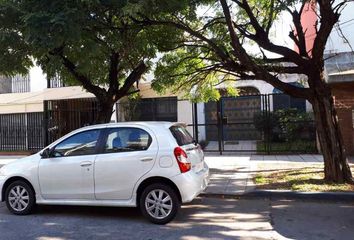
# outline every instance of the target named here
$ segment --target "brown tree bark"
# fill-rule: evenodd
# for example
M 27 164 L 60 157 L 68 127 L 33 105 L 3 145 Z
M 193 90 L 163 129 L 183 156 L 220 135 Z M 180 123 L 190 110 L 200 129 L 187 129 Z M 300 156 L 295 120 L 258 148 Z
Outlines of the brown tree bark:
M 97 116 L 95 120 L 95 124 L 99 124 L 108 123 L 111 121 L 111 117 L 113 112 L 114 101 L 110 102 L 99 101 L 98 105 L 98 109 Z
M 312 104 L 318 137 L 321 149 L 324 159 L 324 173 L 326 182 L 345 183 L 354 183 L 349 165 L 347 159 L 344 148 L 342 134 L 339 126 L 338 119 L 334 103 L 334 99 L 328 85 L 322 81 L 316 81 L 316 84 L 321 85 L 317 87 L 310 101 Z

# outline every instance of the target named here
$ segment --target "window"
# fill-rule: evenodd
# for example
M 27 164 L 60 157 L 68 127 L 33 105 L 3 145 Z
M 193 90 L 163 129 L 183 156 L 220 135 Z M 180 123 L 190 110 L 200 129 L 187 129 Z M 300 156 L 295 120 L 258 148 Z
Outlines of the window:
M 188 131 L 182 126 L 173 126 L 169 129 L 176 140 L 178 144 L 179 145 L 181 146 L 190 144 L 194 143 L 194 141 L 192 137 Z
M 101 130 L 91 130 L 83 132 L 74 135 L 66 139 L 57 145 L 56 145 L 54 149 L 53 154 L 54 157 L 73 156 L 95 154 L 95 150 L 100 131 Z
M 138 113 L 134 120 L 143 121 L 169 121 L 173 122 L 177 121 L 177 97 L 165 97 L 161 98 L 157 98 L 141 99 L 138 104 L 137 107 L 136 112 L 139 112 Z
M 108 153 L 120 152 L 131 151 L 140 151 L 147 150 L 151 144 L 152 140 L 151 136 L 145 131 L 141 129 L 137 128 L 115 128 L 113 129 L 109 129 L 105 146 L 105 152 Z

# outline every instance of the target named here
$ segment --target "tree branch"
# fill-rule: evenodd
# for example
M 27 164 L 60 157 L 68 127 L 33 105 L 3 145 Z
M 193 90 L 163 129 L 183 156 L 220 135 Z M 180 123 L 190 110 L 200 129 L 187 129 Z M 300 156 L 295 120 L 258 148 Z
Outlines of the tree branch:
M 276 53 L 285 57 L 292 61 L 294 63 L 300 66 L 305 66 L 308 64 L 307 63 L 298 53 L 293 50 L 286 47 L 277 45 L 271 42 L 268 35 L 264 29 L 261 26 L 248 3 L 247 0 L 242 0 L 242 2 L 241 2 L 237 0 L 233 0 L 237 5 L 245 11 L 250 20 L 251 25 L 252 25 L 256 32 L 256 34 L 247 36 L 247 37 L 255 42 L 261 47 L 266 50 Z M 225 3 L 225 7 L 229 9 L 226 2 Z M 230 21 L 231 19 L 231 14 L 230 16 Z
M 323 58 L 325 47 L 328 38 L 334 26 L 337 22 L 339 18 L 339 13 L 335 12 L 332 7 L 332 5 L 333 1 L 325 0 L 318 0 L 317 2 L 319 7 L 321 19 L 320 20 L 321 24 L 314 41 L 314 46 L 316 46 L 312 51 L 312 59 L 314 59 L 318 64 L 318 60 Z M 319 69 L 318 70 L 322 69 L 324 64 L 323 60 L 319 62 L 320 66 L 315 66 Z
M 164 20 L 152 20 L 145 16 L 140 16 L 144 19 L 143 20 L 139 20 L 134 18 L 131 19 L 137 23 L 148 25 L 164 25 L 171 26 L 184 31 L 195 37 L 208 44 L 220 58 L 223 62 L 227 62 L 232 61 L 229 55 L 212 40 L 206 37 L 202 34 L 197 31 L 194 31 L 193 29 L 186 25 L 181 23 L 182 22 L 176 22 Z
M 78 71 L 76 65 L 67 57 L 63 54 L 63 52 L 64 46 L 61 47 L 53 50 L 54 51 L 49 52 L 49 54 L 60 57 L 62 60 L 63 65 L 72 75 L 76 80 L 80 82 L 85 89 L 89 92 L 93 93 L 97 98 L 105 99 L 106 97 L 106 92 L 104 89 L 97 86 L 93 84 L 92 83 L 89 78 L 88 78 L 82 74 Z
M 117 95 L 118 96 L 125 96 L 129 91 L 135 82 L 139 82 L 138 81 L 141 77 L 147 70 L 148 68 L 146 64 L 142 61 L 134 68 L 134 69 L 126 79 L 122 87 L 118 90 Z
M 231 17 L 229 8 L 225 0 L 220 0 L 225 17 L 231 39 L 231 44 L 237 54 L 238 58 L 243 66 L 247 66 L 249 70 L 253 72 L 257 78 L 265 81 L 284 92 L 297 97 L 307 98 L 307 99 L 311 98 L 309 90 L 305 88 L 301 88 L 285 83 L 281 81 L 276 77 L 271 74 L 265 69 L 260 66 L 252 60 L 240 43 L 234 28 Z M 260 25 L 257 23 L 258 27 Z M 291 58 L 290 56 L 287 57 Z

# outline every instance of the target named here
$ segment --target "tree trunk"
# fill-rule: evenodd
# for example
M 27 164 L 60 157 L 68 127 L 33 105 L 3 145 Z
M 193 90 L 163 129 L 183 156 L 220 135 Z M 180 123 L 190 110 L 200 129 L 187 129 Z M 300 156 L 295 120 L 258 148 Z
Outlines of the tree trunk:
M 333 97 L 329 88 L 325 83 L 321 83 L 322 86 L 315 92 L 311 101 L 313 108 L 318 136 L 324 160 L 324 169 L 325 181 L 337 183 L 353 183 L 353 180 L 349 165 L 347 160 L 343 144 L 343 140 L 339 125 L 334 103 Z
M 97 124 L 105 123 L 109 123 L 111 121 L 111 117 L 113 112 L 113 107 L 114 103 L 108 102 L 99 102 L 98 107 L 98 111 L 97 116 L 95 122 Z

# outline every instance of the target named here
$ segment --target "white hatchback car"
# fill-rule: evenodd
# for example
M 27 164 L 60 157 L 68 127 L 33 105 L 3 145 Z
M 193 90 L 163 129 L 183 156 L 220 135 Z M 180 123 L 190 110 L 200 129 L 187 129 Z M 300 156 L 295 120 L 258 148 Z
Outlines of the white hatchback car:
M 176 215 L 181 203 L 190 202 L 207 187 L 209 179 L 209 170 L 207 165 L 204 161 L 204 155 L 199 145 L 195 143 L 183 124 L 164 122 L 129 122 L 122 123 L 98 125 L 86 127 L 73 131 L 50 145 L 39 153 L 18 160 L 0 168 L 0 201 L 6 201 L 7 208 L 13 213 L 19 215 L 29 214 L 36 204 L 69 205 L 110 206 L 140 207 L 143 214 L 153 223 L 164 224 L 172 220 Z

